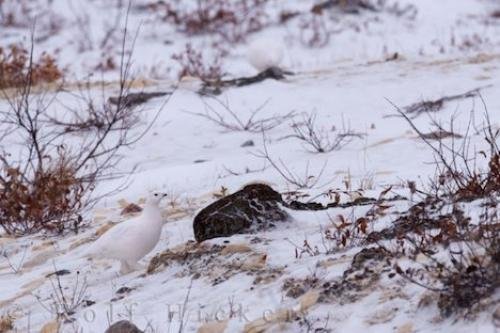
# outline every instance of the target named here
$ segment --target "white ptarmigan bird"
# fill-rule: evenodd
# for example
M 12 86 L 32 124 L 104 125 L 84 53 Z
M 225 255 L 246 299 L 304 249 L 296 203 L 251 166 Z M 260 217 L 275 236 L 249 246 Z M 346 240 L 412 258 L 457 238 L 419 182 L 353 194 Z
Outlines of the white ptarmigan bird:
M 283 44 L 279 41 L 265 38 L 261 38 L 254 41 L 250 44 L 247 50 L 247 59 L 250 64 L 256 69 L 260 72 L 262 72 L 272 67 L 279 67 L 284 55 L 284 48 Z
M 125 274 L 141 267 L 137 262 L 154 249 L 159 241 L 163 222 L 159 205 L 160 201 L 167 195 L 162 193 L 153 193 L 148 196 L 145 206 L 140 215 L 123 222 L 111 228 L 93 243 L 87 252 L 87 256 L 94 258 L 103 258 L 119 260 L 121 263 L 120 273 Z

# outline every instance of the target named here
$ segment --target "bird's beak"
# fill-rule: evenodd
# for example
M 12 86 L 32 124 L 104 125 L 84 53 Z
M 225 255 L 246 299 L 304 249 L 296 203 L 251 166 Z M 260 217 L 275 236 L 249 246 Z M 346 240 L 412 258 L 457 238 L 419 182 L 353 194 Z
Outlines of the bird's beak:
M 166 193 L 163 193 L 162 196 L 162 198 L 164 198 L 168 196 Z

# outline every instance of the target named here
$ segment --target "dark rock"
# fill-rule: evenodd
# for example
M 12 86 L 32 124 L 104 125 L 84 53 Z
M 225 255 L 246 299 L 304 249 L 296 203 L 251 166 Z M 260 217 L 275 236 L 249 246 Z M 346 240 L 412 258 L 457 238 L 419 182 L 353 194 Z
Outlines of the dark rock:
M 422 139 L 433 140 L 440 140 L 448 138 L 463 138 L 463 136 L 459 134 L 440 129 L 440 130 L 435 131 L 428 133 L 422 133 L 421 136 Z
M 311 12 L 320 16 L 325 10 L 329 10 L 335 8 L 345 13 L 352 14 L 359 14 L 363 11 L 370 11 L 375 12 L 381 10 L 367 0 L 350 0 L 346 1 L 338 0 L 326 0 L 316 4 L 311 8 Z
M 307 203 L 296 201 L 295 200 L 285 204 L 287 207 L 294 210 L 309 210 L 313 211 L 320 210 L 324 210 L 328 208 L 323 205 L 324 204 L 313 202 L 309 202 Z
M 104 333 L 143 333 L 143 331 L 139 330 L 134 324 L 129 321 L 125 320 L 122 320 L 115 323 L 108 328 Z
M 281 194 L 272 189 L 270 186 L 262 184 L 254 184 L 246 186 L 241 190 L 220 199 L 200 211 L 194 219 L 193 226 L 196 241 L 200 242 L 204 240 L 219 237 L 226 237 L 236 234 L 249 232 L 266 228 L 273 226 L 273 222 L 286 220 L 289 216 L 282 208 L 282 199 Z
M 48 278 L 52 276 L 60 276 L 67 275 L 71 273 L 70 271 L 66 269 L 61 269 L 63 270 L 58 270 L 54 272 L 47 274 L 46 277 Z
M 278 67 L 270 67 L 253 77 L 241 79 L 237 82 L 236 83 L 237 86 L 244 86 L 263 81 L 267 79 L 282 80 L 286 78 L 286 75 L 293 75 L 293 73 L 282 69 Z
M 248 77 L 244 77 L 233 79 L 227 80 L 205 81 L 199 93 L 202 95 L 216 95 L 221 94 L 223 88 L 232 87 L 241 87 L 246 86 L 264 81 L 268 79 L 272 79 L 278 81 L 286 79 L 286 76 L 295 75 L 291 72 L 277 67 L 271 67 L 267 69 L 254 76 Z
M 116 105 L 120 104 L 125 107 L 131 107 L 139 105 L 145 103 L 150 100 L 150 99 L 167 95 L 172 93 L 162 92 L 153 92 L 149 93 L 145 92 L 138 93 L 131 93 L 122 97 L 121 99 L 118 97 L 110 97 L 107 101 L 111 104 Z
M 130 293 L 133 289 L 126 286 L 124 286 L 120 288 L 116 291 L 116 294 L 125 294 Z
M 253 140 L 249 140 L 245 141 L 242 145 L 241 143 L 241 147 L 251 147 L 255 145 Z
M 343 203 L 333 202 L 326 205 L 316 202 L 302 202 L 294 200 L 284 203 L 285 207 L 295 210 L 311 210 L 309 211 L 326 210 L 332 208 L 347 208 L 357 206 L 364 206 L 377 204 L 381 204 L 387 202 L 407 200 L 406 198 L 398 195 L 388 198 L 384 198 L 378 199 L 367 197 L 359 197 L 352 201 Z
M 95 304 L 96 304 L 96 302 L 92 300 L 86 299 L 82 301 L 83 305 L 83 307 L 89 307 Z

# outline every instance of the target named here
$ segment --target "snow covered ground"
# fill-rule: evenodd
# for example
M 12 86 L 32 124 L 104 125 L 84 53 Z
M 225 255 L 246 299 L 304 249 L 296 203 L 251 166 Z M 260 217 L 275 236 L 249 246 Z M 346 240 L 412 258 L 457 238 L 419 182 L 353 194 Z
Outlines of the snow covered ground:
M 46 277 L 55 270 L 68 270 L 58 278 L 68 295 L 82 290 L 84 302 L 73 315 L 74 321 L 62 323 L 61 332 L 103 332 L 110 323 L 127 318 L 147 332 L 178 332 L 180 325 L 185 332 L 410 332 L 497 332 L 492 319 L 493 305 L 472 320 L 441 319 L 435 302 L 422 307 L 422 300 L 429 292 L 400 278 L 388 278 L 390 267 L 351 300 L 339 299 L 319 303 L 313 290 L 295 299 L 285 286 L 293 279 L 313 279 L 316 286 L 342 277 L 360 247 L 356 246 L 326 253 L 323 234 L 341 214 L 351 220 L 364 216 L 370 206 L 357 206 L 319 211 L 290 211 L 292 220 L 267 231 L 205 241 L 202 247 L 194 251 L 192 221 L 197 211 L 215 200 L 214 194 L 226 187 L 228 194 L 251 182 L 264 181 L 283 193 L 297 191 L 302 200 L 331 201 L 323 192 L 340 191 L 342 203 L 353 199 L 358 189 L 363 196 L 377 198 L 382 191 L 392 186 L 387 196 L 401 195 L 409 200 L 392 201 L 389 213 L 371 226 L 378 231 L 415 203 L 406 185 L 408 180 L 423 184 L 434 174 L 433 155 L 388 101 L 403 107 L 420 101 L 460 94 L 480 87 L 494 127 L 500 129 L 500 20 L 489 16 L 500 7 L 496 1 L 476 0 L 401 0 L 399 5 L 412 4 L 418 11 L 414 18 L 386 12 L 341 16 L 326 46 L 310 49 L 301 43 L 298 25 L 292 21 L 251 34 L 248 39 L 272 38 L 286 45 L 283 67 L 297 73 L 282 81 L 269 80 L 245 87 L 227 89 L 218 98 L 245 120 L 253 110 L 263 106 L 256 119 L 284 115 L 294 111 L 297 119 L 315 113 L 318 126 L 331 134 L 345 126 L 362 135 L 337 151 L 322 154 L 311 153 L 303 143 L 293 137 L 292 119 L 283 119 L 280 125 L 265 132 L 230 131 L 194 113 L 206 113 L 206 102 L 221 112 L 225 110 L 212 98 L 200 96 L 190 84 L 181 83 L 145 138 L 124 153 L 118 172 L 138 167 L 125 190 L 103 200 L 87 217 L 89 225 L 78 234 L 59 237 L 37 235 L 14 239 L 0 234 L 0 247 L 6 256 L 0 258 L 0 314 L 12 314 L 16 332 L 38 332 L 44 325 L 55 320 L 50 297 L 58 289 L 56 277 Z M 138 202 L 154 189 L 170 194 L 163 207 L 167 222 L 157 246 L 141 263 L 146 267 L 153 256 L 168 249 L 194 253 L 146 275 L 145 270 L 119 276 L 117 263 L 110 261 L 89 261 L 80 256 L 102 227 L 128 218 L 119 214 L 125 202 Z M 69 82 L 77 82 L 93 72 L 92 80 L 116 80 L 115 69 L 101 75 L 94 67 L 110 53 L 116 57 L 120 48 L 100 49 L 106 26 L 113 25 L 116 9 L 106 1 L 53 1 L 45 8 L 63 18 L 61 31 L 37 43 L 35 51 L 55 52 Z M 146 82 L 145 91 L 171 91 L 176 78 L 176 63 L 170 58 L 188 42 L 199 47 L 210 45 L 211 35 L 188 38 L 147 11 L 131 10 L 130 29 L 142 24 L 134 51 L 134 69 Z M 450 101 L 433 118 L 446 124 L 455 115 L 455 132 L 465 134 L 471 115 L 479 125 L 484 109 L 478 97 Z M 228 77 L 256 74 L 245 58 L 246 42 L 234 46 L 221 62 Z M 298 189 L 261 157 L 264 141 L 272 159 L 282 162 L 299 177 L 320 177 L 313 188 Z M 0 28 L 0 46 L 28 38 L 27 28 Z M 312 1 L 269 1 L 269 14 L 276 16 L 282 9 L 310 8 Z M 421 129 L 431 131 L 430 118 L 423 114 L 414 120 Z M 97 192 L 104 192 L 124 181 L 120 179 L 99 184 Z M 151 99 L 144 107 L 153 112 L 164 102 L 162 98 Z M 481 132 L 471 134 L 472 145 L 484 149 Z M 305 239 L 318 253 L 301 252 Z M 87 20 L 88 32 L 75 23 Z M 207 322 L 223 325 L 208 331 Z M 283 315 L 282 309 L 308 312 L 298 315 L 290 311 Z M 265 318 L 262 330 L 252 327 Z M 60 93 L 60 101 L 70 97 L 68 93 Z M 241 147 L 249 139 L 255 145 Z M 109 86 L 110 95 L 117 89 Z

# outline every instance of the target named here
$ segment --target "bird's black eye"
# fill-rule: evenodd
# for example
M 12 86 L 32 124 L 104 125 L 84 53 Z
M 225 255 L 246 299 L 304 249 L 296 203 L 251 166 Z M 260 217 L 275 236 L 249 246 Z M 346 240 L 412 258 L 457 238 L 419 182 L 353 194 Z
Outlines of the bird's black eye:
M 154 196 L 158 196 L 157 192 L 156 194 L 155 192 Z

